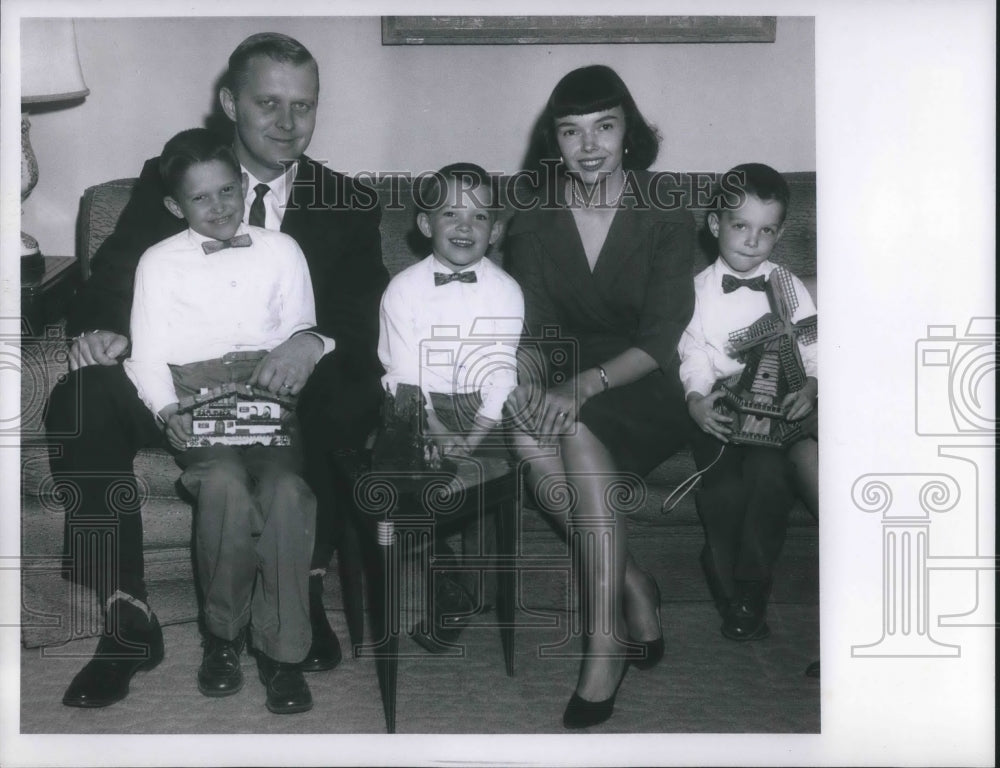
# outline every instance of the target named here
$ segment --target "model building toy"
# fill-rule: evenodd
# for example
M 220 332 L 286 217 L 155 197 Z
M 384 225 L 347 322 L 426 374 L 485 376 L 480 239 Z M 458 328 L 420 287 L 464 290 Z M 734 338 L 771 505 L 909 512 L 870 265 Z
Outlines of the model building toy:
M 730 439 L 733 443 L 785 447 L 801 435 L 801 425 L 786 419 L 781 404 L 787 395 L 802 388 L 807 380 L 797 344 L 814 344 L 817 340 L 817 319 L 815 314 L 793 323 L 792 318 L 799 305 L 791 273 L 781 267 L 776 267 L 769 276 L 766 285 L 766 293 L 772 310 L 747 327 L 729 334 L 730 352 L 742 359 L 746 366 L 742 372 L 717 383 L 715 388 L 723 390 L 724 394 L 716 403 L 716 408 L 734 419 Z
M 229 383 L 215 388 L 202 388 L 198 395 L 182 398 L 179 402 L 178 413 L 191 413 L 193 438 L 186 443 L 187 448 L 221 445 L 245 446 L 257 444 L 268 446 L 291 446 L 292 438 L 286 427 L 286 416 L 295 408 L 295 398 L 273 394 L 264 389 L 246 384 Z
M 425 395 L 417 385 L 399 383 L 395 395 L 387 389 L 382 405 L 381 422 L 373 448 L 372 467 L 375 471 L 419 476 L 429 471 L 456 475 L 458 469 L 453 461 L 441 457 L 433 447 L 433 440 L 426 436 L 427 423 Z

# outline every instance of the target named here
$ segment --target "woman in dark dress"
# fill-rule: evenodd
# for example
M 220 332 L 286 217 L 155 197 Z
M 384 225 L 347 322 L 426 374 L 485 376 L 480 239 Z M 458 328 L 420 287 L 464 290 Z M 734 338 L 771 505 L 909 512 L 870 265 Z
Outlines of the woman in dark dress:
M 556 85 L 536 130 L 535 143 L 558 169 L 541 205 L 516 215 L 507 239 L 508 269 L 524 290 L 527 335 L 522 346 L 526 360 L 520 384 L 507 403 L 515 421 L 515 451 L 530 465 L 529 484 L 538 503 L 569 534 L 581 601 L 584 652 L 576 688 L 562 719 L 566 728 L 585 727 L 608 719 L 629 661 L 640 668 L 652 667 L 663 654 L 659 588 L 628 554 L 621 505 L 629 500 L 622 481 L 644 475 L 685 444 L 689 422 L 678 374 L 677 343 L 694 310 L 692 266 L 696 243 L 694 219 L 685 210 L 666 210 L 650 193 L 651 174 L 645 172 L 656 156 L 660 137 L 647 125 L 621 78 L 607 66 L 591 66 L 572 71 Z

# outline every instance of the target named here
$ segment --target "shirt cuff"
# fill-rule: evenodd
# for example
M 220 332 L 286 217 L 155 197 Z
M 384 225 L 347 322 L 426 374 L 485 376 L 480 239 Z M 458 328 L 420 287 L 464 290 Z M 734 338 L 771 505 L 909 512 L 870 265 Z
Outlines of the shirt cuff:
M 694 392 L 703 395 L 711 393 L 715 384 L 715 380 L 710 378 L 698 375 L 693 375 L 682 379 L 682 383 L 684 388 L 685 398 Z
M 292 335 L 309 334 L 320 340 L 323 345 L 323 350 L 321 355 L 321 359 L 335 349 L 336 345 L 334 339 L 325 336 L 313 330 L 303 330 Z

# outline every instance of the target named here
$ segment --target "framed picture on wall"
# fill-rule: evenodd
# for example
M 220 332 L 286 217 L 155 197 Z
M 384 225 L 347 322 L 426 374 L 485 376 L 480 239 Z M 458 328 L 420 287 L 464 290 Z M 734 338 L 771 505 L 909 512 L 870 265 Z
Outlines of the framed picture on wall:
M 776 17 L 770 16 L 382 16 L 382 45 L 571 44 L 642 43 L 774 43 L 776 32 Z

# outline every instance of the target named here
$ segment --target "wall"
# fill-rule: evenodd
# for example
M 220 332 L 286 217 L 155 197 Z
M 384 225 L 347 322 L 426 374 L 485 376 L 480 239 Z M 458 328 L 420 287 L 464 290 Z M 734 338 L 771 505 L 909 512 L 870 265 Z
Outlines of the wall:
M 216 105 L 215 84 L 232 49 L 248 35 L 267 28 L 295 36 L 313 52 L 320 64 L 321 102 L 310 154 L 341 170 L 430 170 L 459 159 L 474 160 L 491 170 L 512 172 L 519 169 L 530 129 L 557 79 L 574 67 L 602 61 L 618 69 L 649 121 L 658 126 L 665 140 L 655 169 L 720 170 L 749 159 L 766 162 L 784 171 L 815 170 L 815 81 L 813 19 L 780 17 L 775 44 L 492 46 L 382 46 L 379 17 L 276 18 L 78 19 L 77 34 L 82 69 L 91 93 L 82 104 L 32 116 L 32 142 L 39 160 L 41 180 L 25 205 L 23 228 L 37 237 L 45 253 L 72 254 L 76 213 L 82 189 L 104 180 L 137 174 L 144 159 L 156 155 L 172 133 L 202 123 Z

